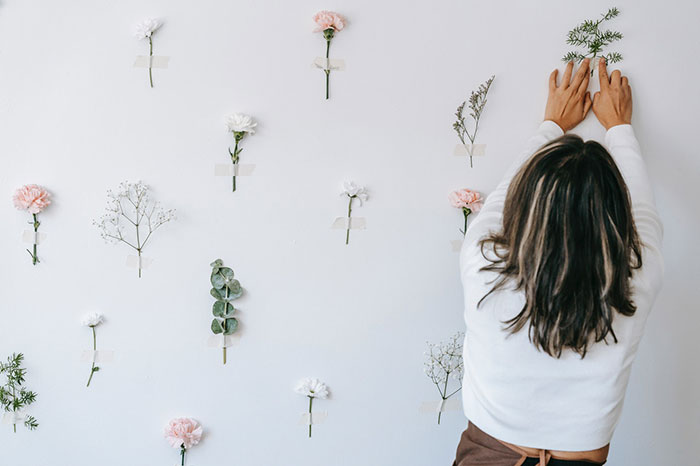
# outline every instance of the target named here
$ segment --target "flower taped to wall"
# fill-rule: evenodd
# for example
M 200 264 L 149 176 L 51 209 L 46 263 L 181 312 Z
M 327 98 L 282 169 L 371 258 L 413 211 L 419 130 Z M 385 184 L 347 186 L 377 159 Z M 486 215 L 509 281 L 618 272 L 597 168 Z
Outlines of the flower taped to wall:
M 212 287 L 210 293 L 216 300 L 213 305 L 212 312 L 214 317 L 211 323 L 211 330 L 216 335 L 221 335 L 222 340 L 223 364 L 227 363 L 227 347 L 226 336 L 231 335 L 238 329 L 238 321 L 234 316 L 236 310 L 231 302 L 241 297 L 243 290 L 238 280 L 234 278 L 234 273 L 232 269 L 224 266 L 221 259 L 218 259 L 210 264 L 212 268 L 210 279 Z
M 37 245 L 40 241 L 40 235 L 38 231 L 40 224 L 38 216 L 47 206 L 51 204 L 51 194 L 44 188 L 35 184 L 28 184 L 16 190 L 13 196 L 13 203 L 16 208 L 27 212 L 32 215 L 32 220 L 28 222 L 33 226 L 33 231 L 25 232 L 25 239 L 32 243 L 32 250 L 26 249 L 30 255 L 32 260 L 32 264 L 35 265 L 40 262 L 37 251 Z
M 622 61 L 622 55 L 617 52 L 612 52 L 604 53 L 607 47 L 614 42 L 621 40 L 623 36 L 620 32 L 611 30 L 601 30 L 601 26 L 608 21 L 618 16 L 620 12 L 617 8 L 611 8 L 597 20 L 587 20 L 573 28 L 567 35 L 567 44 L 578 47 L 582 47 L 585 51 L 570 51 L 561 59 L 565 62 L 576 61 L 578 64 L 586 58 L 591 58 L 591 76 L 598 63 L 597 58 L 604 57 L 607 64 L 614 63 Z
M 148 68 L 150 87 L 153 88 L 153 80 L 152 69 L 154 65 L 158 66 L 158 64 L 154 62 L 154 58 L 166 58 L 164 57 L 154 57 L 153 52 L 153 35 L 162 25 L 161 21 L 154 19 L 147 19 L 136 25 L 134 36 L 139 40 L 143 40 L 148 39 L 149 47 L 149 57 L 142 57 L 148 60 L 141 60 L 137 59 L 135 66 Z
M 201 426 L 196 420 L 189 418 L 175 418 L 169 422 L 165 429 L 164 435 L 169 444 L 173 447 L 180 450 L 181 462 L 181 466 L 185 466 L 185 457 L 187 450 L 196 445 L 201 441 L 203 430 Z
M 446 403 L 450 398 L 461 390 L 464 369 L 462 351 L 463 353 L 463 347 L 462 343 L 464 335 L 462 332 L 458 332 L 448 341 L 437 344 L 427 343 L 429 349 L 425 354 L 427 359 L 424 366 L 424 372 L 436 387 L 440 395 L 441 399 L 436 406 L 437 418 L 437 423 L 440 424 L 442 413 L 445 411 Z
M 341 217 L 337 217 L 333 225 L 336 229 L 342 227 L 345 231 L 345 244 L 349 245 L 350 229 L 364 229 L 365 225 L 365 218 L 352 218 L 353 205 L 353 201 L 357 200 L 362 207 L 363 202 L 368 200 L 369 195 L 365 187 L 357 185 L 354 181 L 347 181 L 343 183 L 340 195 L 345 196 L 348 200 L 347 216 L 345 218 Z
M 453 207 L 461 209 L 464 217 L 464 228 L 459 230 L 462 235 L 466 236 L 468 217 L 473 212 L 478 212 L 482 205 L 481 193 L 464 188 L 453 192 L 449 196 L 449 201 Z
M 96 327 L 102 323 L 104 319 L 102 314 L 95 312 L 84 315 L 81 321 L 81 324 L 91 329 L 92 335 L 93 348 L 91 362 L 91 370 L 86 386 L 89 387 L 93 377 L 94 373 L 100 370 L 100 367 L 96 365 L 97 348 L 96 337 Z
M 134 250 L 138 255 L 127 257 L 127 265 L 138 268 L 138 277 L 142 277 L 142 270 L 150 263 L 141 255 L 144 249 L 151 239 L 154 233 L 163 225 L 175 219 L 175 210 L 171 209 L 167 210 L 161 208 L 160 204 L 151 200 L 149 187 L 140 181 L 133 183 L 126 181 L 121 183 L 116 192 L 108 189 L 106 212 L 93 224 L 100 230 L 102 238 L 107 242 L 122 243 Z
M 13 353 L 12 356 L 8 357 L 6 363 L 0 362 L 0 377 L 4 377 L 6 381 L 4 385 L 0 385 L 0 403 L 4 412 L 2 421 L 13 424 L 13 430 L 16 434 L 16 428 L 18 423 L 23 423 L 26 428 L 33 431 L 38 425 L 37 421 L 33 416 L 25 414 L 25 409 L 36 400 L 37 394 L 24 386 L 26 373 L 26 369 L 22 367 L 24 356 L 22 353 L 17 354 Z
M 299 381 L 295 389 L 296 392 L 307 397 L 309 401 L 308 406 L 308 413 L 303 417 L 304 423 L 308 425 L 308 437 L 312 438 L 312 426 L 321 422 L 325 417 L 325 413 L 319 413 L 318 415 L 313 412 L 313 403 L 314 399 L 327 399 L 329 395 L 328 386 L 316 378 L 306 378 Z
M 329 57 L 330 46 L 331 42 L 334 37 L 336 32 L 343 30 L 345 26 L 345 21 L 343 17 L 336 12 L 323 10 L 314 15 L 313 19 L 317 26 L 313 32 L 322 32 L 324 38 L 326 42 L 326 47 L 325 60 L 319 57 L 314 61 L 315 66 L 323 70 L 325 74 L 325 84 L 326 82 L 325 98 L 329 100 L 329 79 L 331 71 L 343 69 L 344 66 L 341 60 L 331 60 Z
M 233 166 L 232 169 L 232 191 L 236 192 L 236 176 L 239 170 L 239 165 L 240 155 L 243 149 L 239 147 L 240 143 L 247 134 L 254 135 L 257 124 L 249 115 L 239 113 L 235 113 L 226 117 L 226 123 L 229 130 L 233 133 L 235 144 L 233 152 L 229 147 L 229 152 Z
M 478 131 L 481 116 L 487 101 L 487 95 L 495 76 L 491 76 L 485 83 L 481 84 L 476 91 L 472 91 L 468 101 L 464 101 L 457 109 L 455 115 L 457 119 L 453 124 L 453 128 L 456 132 L 461 143 L 455 151 L 455 155 L 468 155 L 470 160 L 470 167 L 473 167 L 473 156 L 478 155 L 485 155 L 485 145 L 476 145 L 475 142 Z M 474 122 L 473 131 L 469 131 L 464 114 L 464 109 L 467 104 L 470 111 L 469 115 Z

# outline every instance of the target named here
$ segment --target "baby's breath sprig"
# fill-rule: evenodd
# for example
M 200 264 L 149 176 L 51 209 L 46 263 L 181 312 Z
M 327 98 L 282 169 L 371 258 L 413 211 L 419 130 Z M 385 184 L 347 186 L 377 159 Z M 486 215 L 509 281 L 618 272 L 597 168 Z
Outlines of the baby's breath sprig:
M 441 342 L 437 344 L 427 343 L 428 349 L 425 354 L 427 359 L 424 365 L 424 372 L 428 376 L 438 389 L 443 403 L 462 389 L 462 379 L 464 371 L 463 359 L 462 355 L 463 349 L 462 343 L 464 335 L 461 331 L 454 335 L 446 342 Z M 451 377 L 456 388 L 448 392 Z M 438 413 L 438 424 L 440 424 L 442 409 Z
M 473 145 L 477 134 L 480 119 L 487 100 L 487 94 L 496 75 L 492 75 L 485 83 L 481 84 L 476 91 L 472 91 L 468 101 L 464 101 L 457 109 L 455 115 L 457 119 L 453 124 L 453 128 L 457 133 L 462 144 L 466 146 L 466 140 L 469 140 L 472 148 L 469 152 L 470 158 L 470 167 L 474 167 L 472 158 L 473 154 Z M 474 131 L 470 133 L 465 122 L 464 109 L 468 102 L 468 107 L 471 111 L 469 115 L 474 121 Z
M 590 58 L 593 65 L 595 65 L 595 59 L 601 57 L 606 60 L 606 64 L 620 62 L 623 58 L 621 54 L 617 52 L 613 52 L 603 53 L 607 46 L 623 38 L 622 32 L 608 30 L 601 30 L 600 28 L 603 23 L 612 19 L 618 16 L 620 12 L 616 7 L 611 8 L 597 20 L 587 20 L 577 26 L 568 32 L 567 37 L 567 44 L 578 47 L 584 47 L 586 52 L 570 51 L 561 59 L 565 62 L 576 61 L 578 64 L 586 58 Z M 591 75 L 593 72 L 593 66 L 591 66 Z

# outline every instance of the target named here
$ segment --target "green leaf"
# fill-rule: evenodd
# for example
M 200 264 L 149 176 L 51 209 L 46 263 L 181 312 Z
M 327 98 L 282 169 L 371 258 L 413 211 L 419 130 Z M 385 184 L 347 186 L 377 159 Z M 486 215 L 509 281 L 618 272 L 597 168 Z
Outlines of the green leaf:
M 225 294 L 226 293 L 220 293 L 220 291 L 215 288 L 210 289 L 210 293 L 214 298 L 218 300 L 222 300 Z
M 215 261 L 210 264 L 210 266 L 217 269 L 223 266 L 223 261 L 220 259 L 216 259 Z
M 221 274 L 217 273 L 212 273 L 211 278 L 211 283 L 214 288 L 219 289 L 223 289 L 225 285 L 225 281 Z
M 238 280 L 234 279 L 234 281 L 233 279 L 229 285 L 228 283 L 229 294 L 228 299 L 230 300 L 239 298 L 243 293 L 242 287 L 241 286 Z
M 229 281 L 233 280 L 234 276 L 234 273 L 232 269 L 228 267 L 223 267 L 219 269 L 219 273 L 223 275 L 225 279 Z
M 223 332 L 223 328 L 219 320 L 217 319 L 213 319 L 211 325 L 211 330 L 212 330 L 214 334 L 220 334 Z
M 213 306 L 213 312 L 212 310 L 214 316 L 223 318 L 227 314 L 233 314 L 234 308 L 232 304 L 222 301 L 216 301 Z
M 225 321 L 225 330 L 224 334 L 229 335 L 233 334 L 236 330 L 238 326 L 238 322 L 237 319 L 233 318 L 227 318 Z

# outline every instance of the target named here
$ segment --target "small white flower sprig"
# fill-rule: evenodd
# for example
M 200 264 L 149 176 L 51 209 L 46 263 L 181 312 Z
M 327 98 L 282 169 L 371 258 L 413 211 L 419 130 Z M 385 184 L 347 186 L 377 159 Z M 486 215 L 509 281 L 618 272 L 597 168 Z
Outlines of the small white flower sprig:
M 152 60 L 153 54 L 153 39 L 152 37 L 155 31 L 159 29 L 162 25 L 161 21 L 157 19 L 147 19 L 136 25 L 134 36 L 139 40 L 149 39 L 149 60 Z M 148 71 L 149 69 L 149 75 L 150 87 L 153 88 L 152 68 L 149 64 Z
M 247 134 L 253 135 L 255 132 L 256 122 L 248 115 L 240 113 L 236 113 L 229 115 L 226 119 L 226 124 L 229 130 L 234 134 L 235 146 L 233 152 L 229 147 L 229 153 L 234 167 L 239 164 L 240 154 L 243 149 L 239 148 L 239 144 L 246 135 Z M 235 170 L 234 172 L 231 191 L 236 192 L 236 181 Z
M 95 352 L 97 351 L 96 338 L 96 327 L 101 324 L 104 320 L 103 314 L 96 312 L 92 312 L 84 315 L 81 321 L 81 325 L 88 327 L 92 330 L 93 342 L 93 352 Z M 96 365 L 96 359 L 93 354 L 91 372 L 86 386 L 89 387 L 94 374 L 96 372 L 100 370 L 99 366 Z
M 438 344 L 427 343 L 429 349 L 425 353 L 427 360 L 424 365 L 424 372 L 436 386 L 441 396 L 441 406 L 451 397 L 462 389 L 462 379 L 464 370 L 462 353 L 464 348 L 462 343 L 464 335 L 462 332 L 458 332 L 446 342 L 441 342 Z M 454 381 L 453 385 L 458 387 L 448 394 L 450 378 Z M 442 409 L 439 409 L 437 423 L 440 424 Z
M 105 241 L 117 243 L 122 242 L 138 252 L 138 274 L 141 279 L 141 253 L 154 232 L 164 224 L 175 219 L 175 209 L 163 210 L 159 203 L 151 201 L 149 194 L 149 187 L 140 181 L 133 183 L 126 181 L 120 184 L 117 191 L 108 190 L 106 212 L 97 221 L 93 220 L 93 224 L 101 231 L 101 236 Z M 127 237 L 124 228 L 124 222 L 134 227 L 135 237 Z
M 366 188 L 358 185 L 352 181 L 347 181 L 343 183 L 341 194 L 342 197 L 343 195 L 347 196 L 349 200 L 347 217 L 346 238 L 346 245 L 350 244 L 349 243 L 350 225 L 352 213 L 353 200 L 356 199 L 360 202 L 360 206 L 362 206 L 364 201 L 369 200 L 369 195 Z
M 470 167 L 473 167 L 473 158 L 474 146 L 479 126 L 481 116 L 487 101 L 487 95 L 491 85 L 496 75 L 492 75 L 485 83 L 481 84 L 476 91 L 472 91 L 468 101 L 464 101 L 457 109 L 455 114 L 456 120 L 453 124 L 453 128 L 457 133 L 462 144 L 467 148 L 466 139 L 472 144 L 468 147 L 468 152 L 470 159 Z M 474 125 L 473 132 L 470 133 L 465 122 L 465 118 L 463 111 L 468 102 L 468 107 L 471 112 L 469 115 L 474 121 Z
M 312 412 L 313 400 L 316 398 L 323 399 L 327 399 L 329 395 L 328 387 L 317 378 L 304 378 L 298 382 L 295 391 L 300 394 L 308 397 L 309 401 L 308 414 L 309 414 L 308 423 L 308 435 L 310 439 L 312 435 Z

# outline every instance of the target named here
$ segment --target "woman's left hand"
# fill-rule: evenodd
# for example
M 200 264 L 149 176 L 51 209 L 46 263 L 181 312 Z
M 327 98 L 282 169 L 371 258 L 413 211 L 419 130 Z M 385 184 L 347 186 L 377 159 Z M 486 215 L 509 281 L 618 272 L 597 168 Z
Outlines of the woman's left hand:
M 552 72 L 549 79 L 549 93 L 545 113 L 545 120 L 551 120 L 561 127 L 565 132 L 573 128 L 583 120 L 591 108 L 592 103 L 590 94 L 587 90 L 590 78 L 589 65 L 590 60 L 585 58 L 572 79 L 574 65 L 572 61 L 568 63 L 561 83 L 557 85 L 558 68 Z

